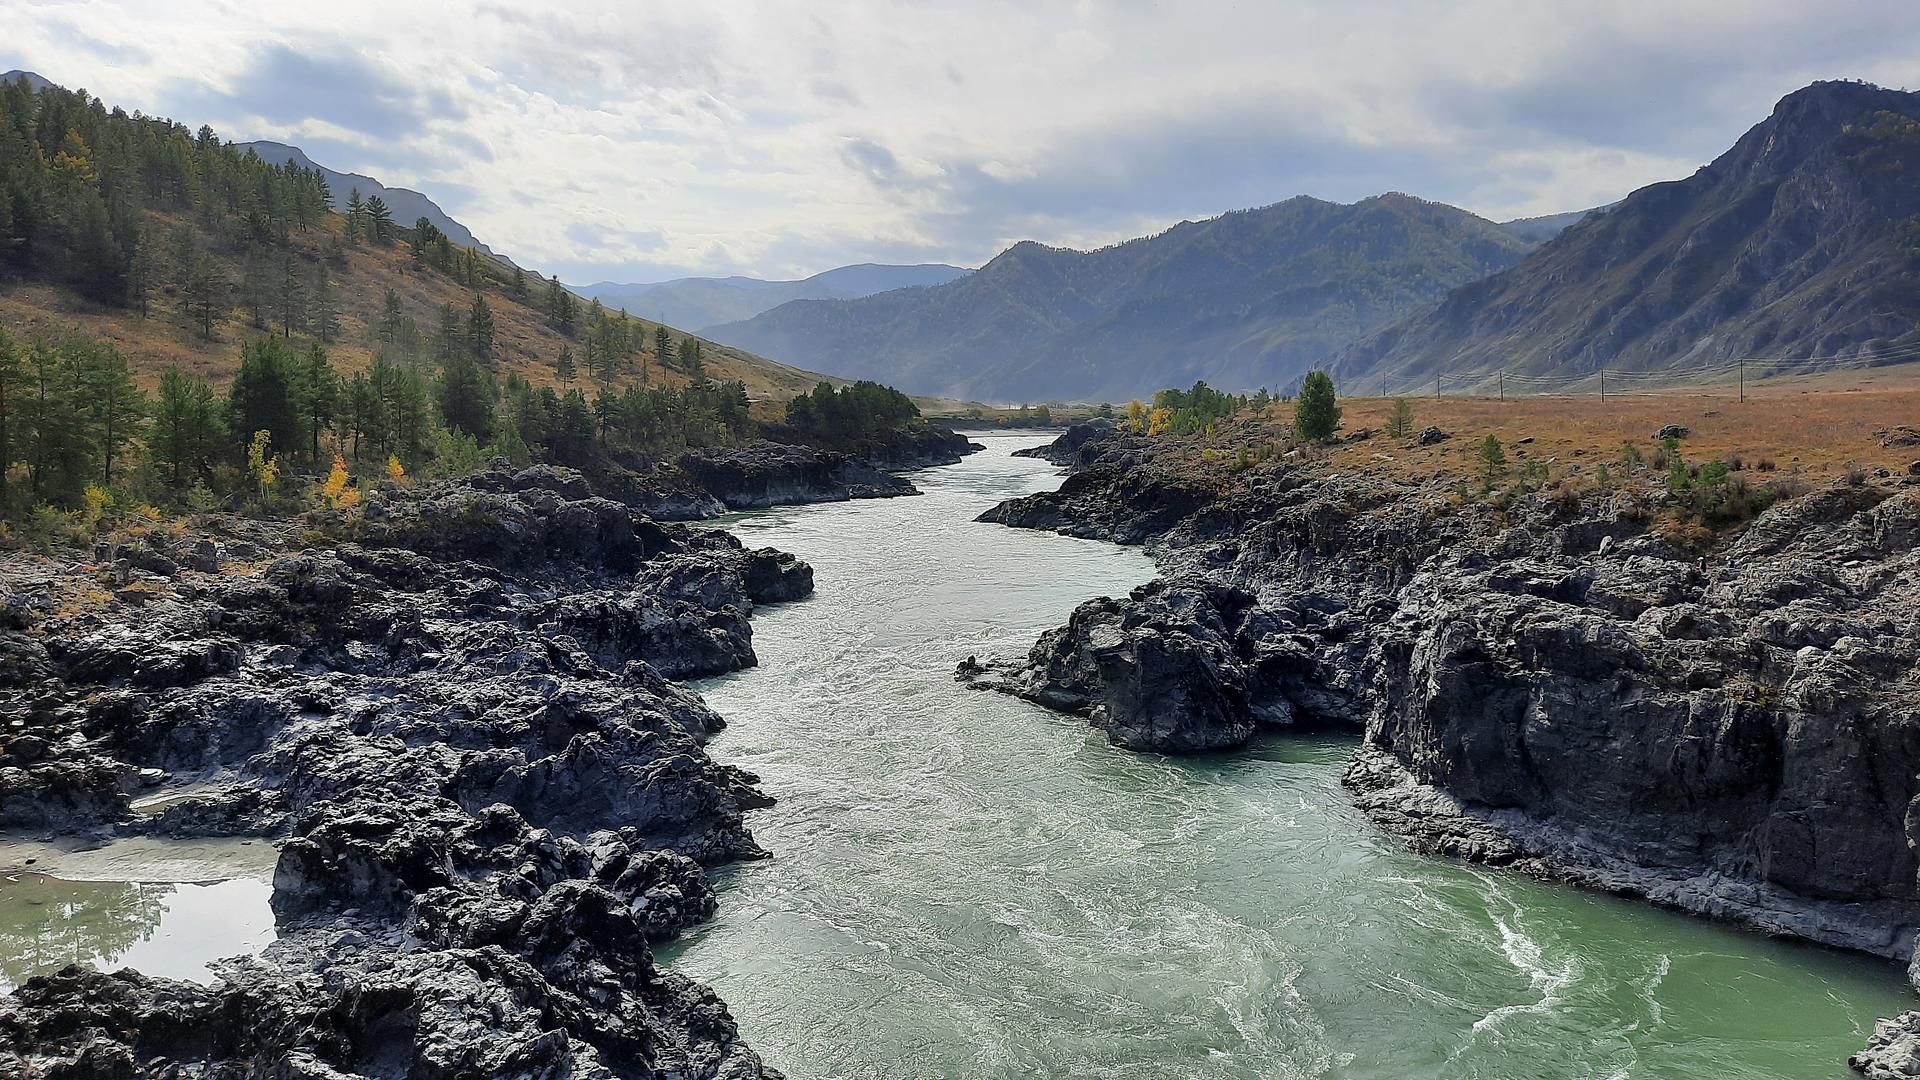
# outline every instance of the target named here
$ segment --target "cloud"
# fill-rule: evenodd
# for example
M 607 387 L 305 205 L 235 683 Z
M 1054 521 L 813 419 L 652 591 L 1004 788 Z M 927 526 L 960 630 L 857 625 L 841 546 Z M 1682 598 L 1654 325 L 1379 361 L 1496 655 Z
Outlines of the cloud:
M 215 125 L 225 136 L 292 141 L 330 167 L 363 171 L 446 200 L 489 245 L 570 280 L 741 272 L 792 278 L 850 261 L 901 260 L 978 264 L 1019 238 L 1086 247 L 1301 193 L 1344 201 L 1397 189 L 1507 218 L 1611 202 L 1636 186 L 1685 175 L 1726 148 L 1784 94 L 1816 78 L 1861 77 L 1891 85 L 1920 83 L 1920 23 L 1905 0 L 1618 0 L 1478 0 L 1415 6 L 1396 0 L 1210 0 L 1043 5 L 1021 0 L 840 0 L 830 17 L 782 0 L 690 5 L 660 0 L 581 0 L 550 12 L 495 0 L 416 5 L 337 0 L 323 9 L 210 0 L 68 0 L 56 5 L 0 0 L 0 66 L 25 66 L 118 103 Z
M 274 125 L 295 126 L 318 121 L 380 142 L 410 138 L 435 121 L 461 121 L 468 112 L 445 89 L 409 83 L 360 54 L 346 51 L 333 53 L 298 50 L 281 42 L 262 44 L 252 60 L 223 91 L 208 86 L 185 94 L 185 104 L 214 111 L 247 113 Z

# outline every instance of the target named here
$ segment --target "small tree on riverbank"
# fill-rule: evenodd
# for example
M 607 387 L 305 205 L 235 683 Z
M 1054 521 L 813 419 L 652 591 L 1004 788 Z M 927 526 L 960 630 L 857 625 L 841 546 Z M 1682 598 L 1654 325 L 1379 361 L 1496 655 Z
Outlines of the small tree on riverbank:
M 1490 491 L 1504 479 L 1506 472 L 1506 460 L 1502 444 L 1496 436 L 1489 434 L 1482 443 L 1479 454 L 1483 468 L 1483 491 Z
M 1295 410 L 1295 433 L 1300 439 L 1321 442 L 1329 440 L 1340 423 L 1341 414 L 1332 380 L 1324 371 L 1314 370 L 1305 376 Z
M 1391 438 L 1403 439 L 1410 437 L 1413 431 L 1413 413 L 1409 402 L 1404 398 L 1396 398 L 1393 403 L 1392 410 L 1384 425 L 1384 433 Z

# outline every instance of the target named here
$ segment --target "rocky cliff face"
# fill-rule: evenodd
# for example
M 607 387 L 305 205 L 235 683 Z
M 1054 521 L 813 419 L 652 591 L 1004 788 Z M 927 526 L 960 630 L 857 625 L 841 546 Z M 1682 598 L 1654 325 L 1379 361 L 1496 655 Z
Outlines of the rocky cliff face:
M 106 553 L 115 598 L 74 614 L 57 600 L 66 581 L 29 562 L 8 564 L 0 662 L 0 823 L 12 836 L 259 836 L 281 843 L 272 897 L 281 936 L 262 956 L 227 963 L 212 987 L 68 968 L 0 1000 L 0 1060 L 44 1076 L 361 1075 L 776 1076 L 740 1040 L 724 1005 L 707 989 L 655 966 L 649 945 L 711 915 L 715 905 L 702 866 L 761 855 L 741 815 L 769 801 L 750 774 L 711 761 L 701 747 L 724 721 L 673 680 L 754 664 L 749 617 L 755 606 L 809 594 L 812 572 L 787 554 L 746 550 L 729 535 L 657 523 L 627 506 L 591 496 L 574 475 L 539 469 L 369 496 L 361 517 L 313 522 L 330 539 L 305 543 L 296 528 L 236 522 L 174 552 L 154 546 Z M 158 813 L 134 813 L 133 797 L 178 790 Z
M 1911 356 L 1920 298 L 1911 285 L 1920 266 L 1920 194 L 1909 178 L 1920 161 L 1920 94 L 1846 82 L 1823 82 L 1794 92 L 1720 157 L 1688 178 L 1650 186 L 1566 229 L 1517 265 L 1452 290 L 1443 301 L 1363 338 L 1336 359 L 1336 375 L 1390 382 L 1494 371 L 1578 376 L 1600 369 L 1697 371 L 1740 358 L 1826 358 L 1815 369 L 1884 363 Z M 1755 363 L 1749 376 L 1769 370 Z
M 1503 512 L 1454 500 L 1441 490 L 1280 462 L 1231 477 L 1183 459 L 1176 442 L 1110 438 L 1055 492 L 1007 502 L 986 519 L 1151 545 L 1166 578 L 1123 599 L 1090 601 L 1016 664 L 971 664 L 962 677 L 1090 717 L 1118 746 L 1166 752 L 1233 746 L 1260 728 L 1312 723 L 1344 726 L 1364 736 L 1347 782 L 1369 815 L 1421 848 L 1603 887 L 1765 930 L 1906 960 L 1920 914 L 1914 847 L 1920 810 L 1920 491 L 1910 485 L 1840 487 L 1774 506 L 1726 548 L 1700 559 L 1648 532 L 1648 507 L 1630 494 L 1572 502 L 1533 495 Z

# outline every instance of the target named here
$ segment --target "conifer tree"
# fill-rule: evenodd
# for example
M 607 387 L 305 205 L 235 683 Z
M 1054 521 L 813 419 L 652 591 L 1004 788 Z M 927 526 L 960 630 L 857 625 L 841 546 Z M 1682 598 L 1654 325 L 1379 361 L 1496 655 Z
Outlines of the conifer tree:
M 206 382 L 188 377 L 175 366 L 162 374 L 148 440 L 156 463 L 168 473 L 170 485 L 178 493 L 191 482 L 204 479 L 218 459 L 223 433 L 213 388 Z
M 131 370 L 124 356 L 115 348 L 76 336 L 68 339 L 63 348 L 74 371 L 76 389 L 85 427 L 85 437 L 100 458 L 99 480 L 104 487 L 113 484 L 116 460 L 124 460 L 120 452 L 134 437 L 147 412 L 146 394 L 133 383 Z
M 346 206 L 344 230 L 346 240 L 350 243 L 357 243 L 361 238 L 364 229 L 365 213 L 365 204 L 357 187 L 350 190 Z
M 307 313 L 305 285 L 305 278 L 296 258 L 290 254 L 283 258 L 280 270 L 277 298 L 278 313 L 282 326 L 282 337 L 290 337 L 293 328 L 305 329 Z
M 332 343 L 338 335 L 339 329 L 337 303 L 327 267 L 323 262 L 316 269 L 310 312 L 313 332 L 323 343 Z
M 376 336 L 383 344 L 392 345 L 398 343 L 401 335 L 404 312 L 401 298 L 395 289 L 389 288 L 384 292 L 382 311 L 375 328 Z
M 1341 411 L 1337 405 L 1334 384 L 1325 371 L 1313 370 L 1305 376 L 1295 410 L 1295 433 L 1299 438 L 1314 441 L 1325 441 L 1331 438 L 1340 423 Z
M 468 315 L 468 340 L 474 359 L 485 369 L 490 370 L 494 359 L 495 321 L 491 309 L 483 295 L 476 294 Z
M 334 420 L 339 404 L 339 383 L 327 353 L 320 344 L 315 343 L 310 348 L 300 368 L 294 395 L 302 424 L 306 429 L 309 459 L 317 464 L 321 459 L 321 436 Z
M 570 388 L 577 375 L 576 365 L 571 349 L 564 344 L 556 362 L 556 376 L 563 388 Z
M 383 199 L 376 195 L 369 198 L 365 205 L 366 230 L 370 240 L 378 246 L 390 246 L 395 237 L 395 227 L 391 212 Z
M 655 358 L 657 363 L 664 368 L 674 367 L 674 341 L 670 332 L 663 324 L 656 328 L 654 336 Z

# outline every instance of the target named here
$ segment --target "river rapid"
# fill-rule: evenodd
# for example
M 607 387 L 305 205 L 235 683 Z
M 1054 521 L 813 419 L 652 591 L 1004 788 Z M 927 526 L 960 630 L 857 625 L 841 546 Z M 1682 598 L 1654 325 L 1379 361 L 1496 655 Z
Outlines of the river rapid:
M 719 870 L 720 916 L 663 952 L 662 960 L 718 989 L 758 1052 L 796 1079 L 932 1077 L 1403 1078 L 1840 1078 L 1875 1020 L 1913 1004 L 1892 964 L 1768 940 L 1625 901 L 1410 854 L 1351 809 L 1337 781 L 1353 741 L 1327 736 L 1269 736 L 1243 752 L 1182 760 L 1114 751 L 1079 721 L 955 683 L 951 672 L 965 656 L 1016 654 L 1087 598 L 1124 592 L 1154 574 L 1142 551 L 972 522 L 996 501 L 1057 485 L 1052 466 L 1008 455 L 1039 436 L 982 436 L 989 449 L 959 465 L 916 474 L 923 497 L 769 510 L 724 521 L 748 543 L 790 550 L 815 566 L 816 596 L 755 615 L 758 668 L 700 684 L 730 725 L 709 750 L 760 774 L 780 803 L 748 819 L 772 860 Z

